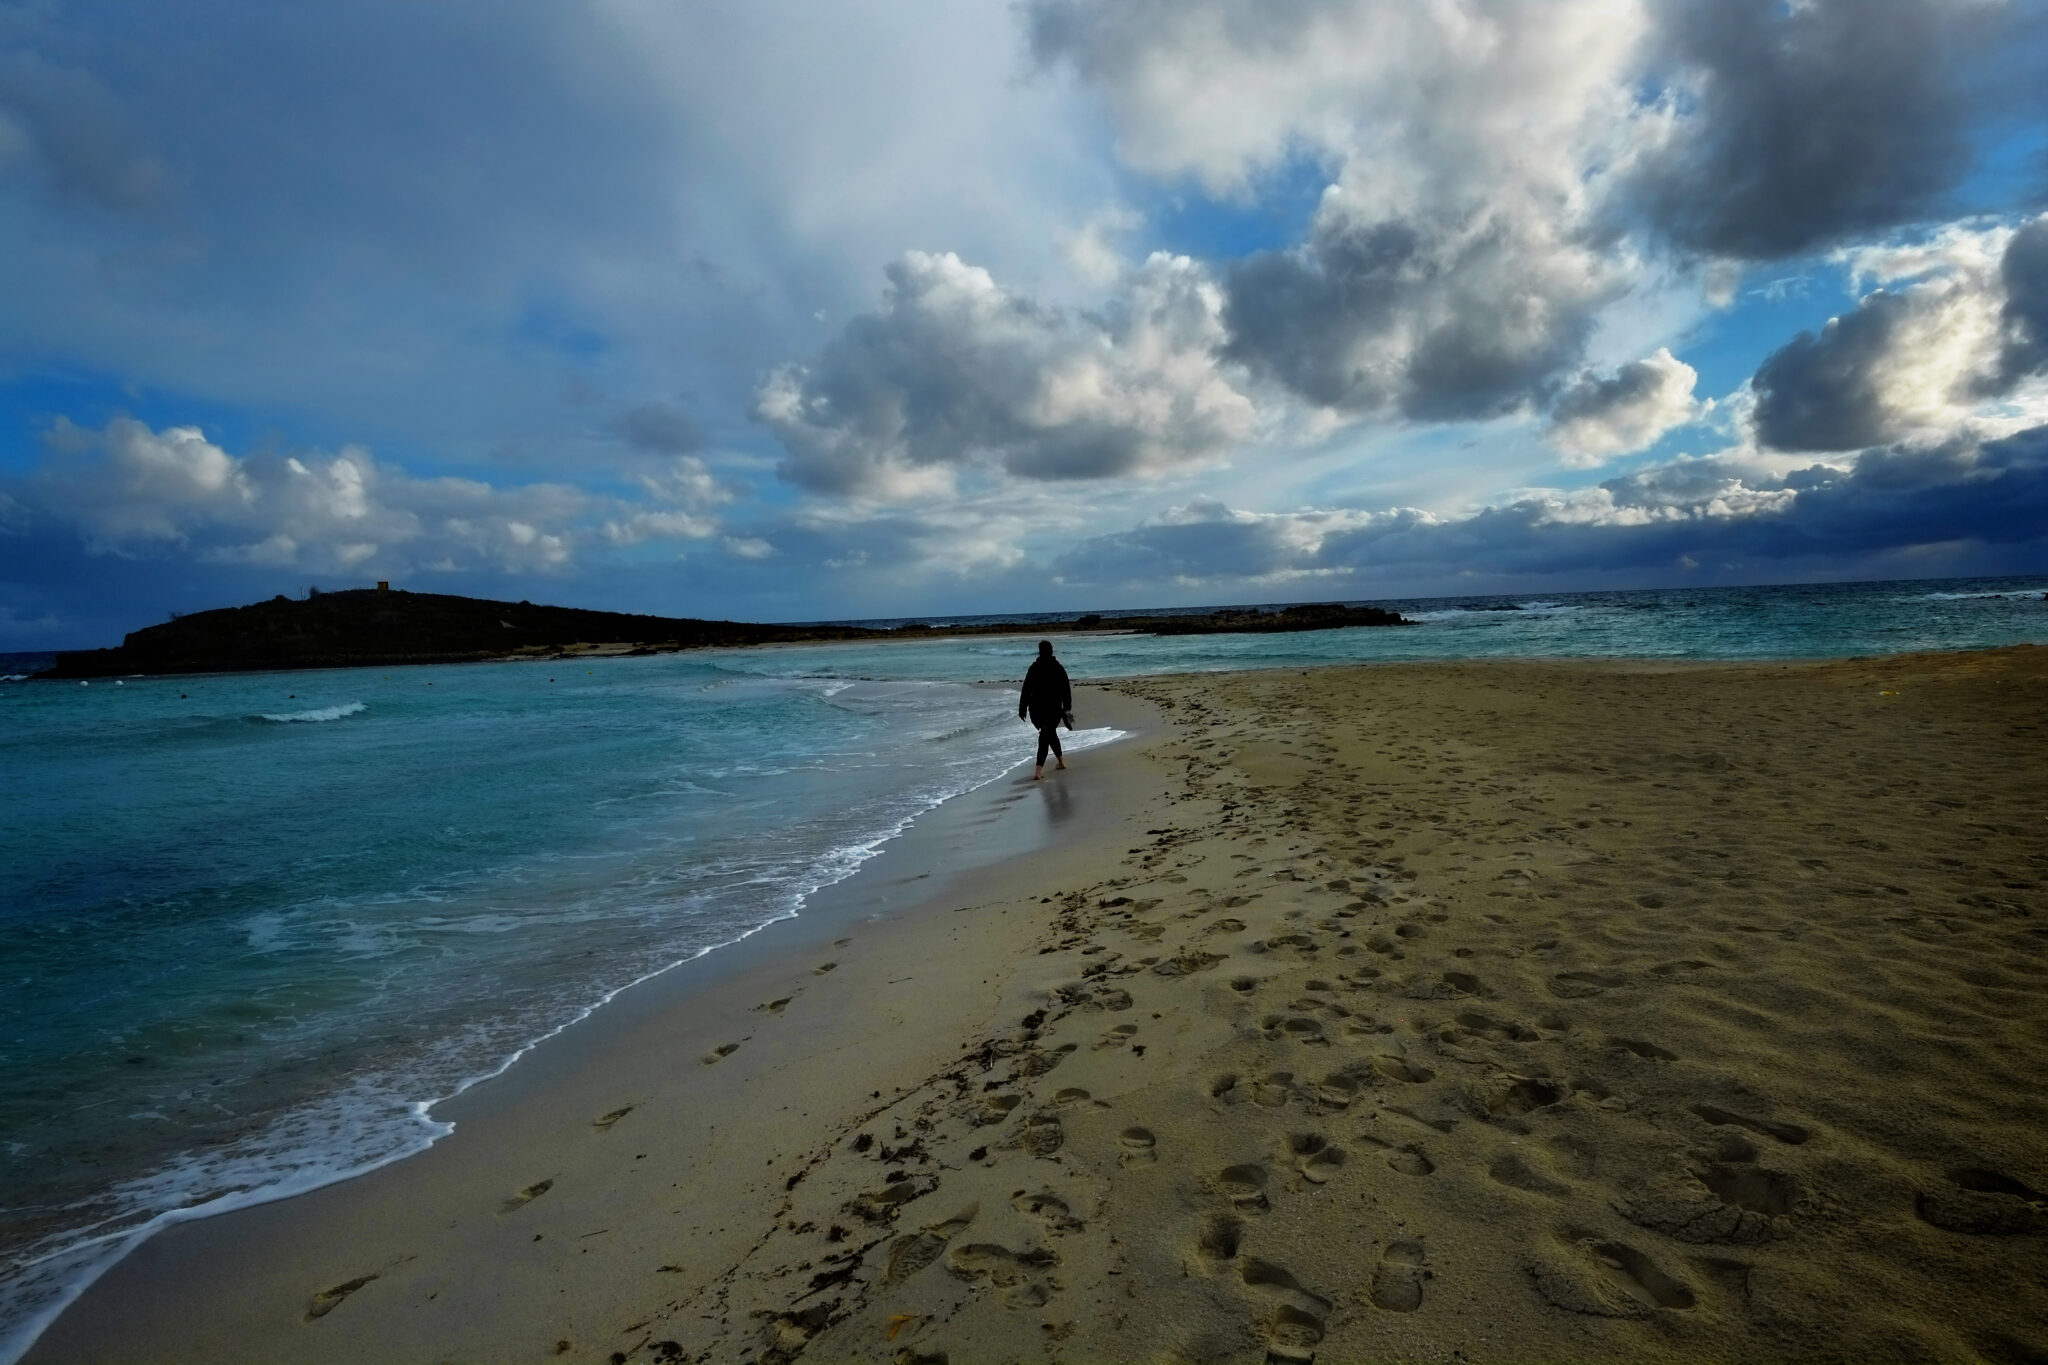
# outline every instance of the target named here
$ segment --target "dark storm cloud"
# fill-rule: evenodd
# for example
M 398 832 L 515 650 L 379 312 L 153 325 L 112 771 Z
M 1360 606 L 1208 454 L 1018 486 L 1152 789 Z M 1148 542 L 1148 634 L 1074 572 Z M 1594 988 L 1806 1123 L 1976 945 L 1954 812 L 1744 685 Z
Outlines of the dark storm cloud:
M 1570 244 L 1545 239 L 1532 225 L 1500 213 L 1478 226 L 1443 218 L 1357 222 L 1326 214 L 1304 247 L 1255 255 L 1230 269 L 1225 320 L 1230 336 L 1223 354 L 1318 406 L 1354 413 L 1394 412 L 1418 420 L 1459 420 L 1492 416 L 1524 405 L 1544 382 L 1577 360 L 1598 308 L 1611 294 L 1589 257 Z
M 2000 278 L 2007 294 L 2002 316 L 2006 334 L 1996 382 L 1999 393 L 2005 391 L 2025 377 L 2048 369 L 2048 216 L 2023 227 L 2010 241 L 2001 262 Z
M 2006 22 L 1998 7 L 1936 0 L 1821 0 L 1791 6 L 1776 0 L 1694 0 L 1662 7 L 1664 31 L 1656 54 L 1673 79 L 1692 84 L 1693 96 L 1668 144 L 1647 159 L 1632 186 L 1640 206 L 1660 230 L 1685 249 L 1745 259 L 1774 259 L 1927 216 L 1972 168 L 1969 139 L 1977 87 L 1969 66 Z
M 1681 461 L 1610 481 L 1582 493 L 1532 496 L 1451 521 L 1408 509 L 1374 513 L 1335 511 L 1269 515 L 1235 512 L 1212 503 L 1183 507 L 1159 522 L 1083 542 L 1056 565 L 1069 584 L 1165 584 L 1186 580 L 1298 582 L 1335 595 L 1378 591 L 1385 582 L 1438 583 L 1534 576 L 1634 576 L 1738 564 L 1750 575 L 1796 564 L 1847 566 L 1932 547 L 1972 546 L 1994 554 L 2048 546 L 2048 426 L 1977 447 L 1962 442 L 1930 447 L 1885 447 L 1863 452 L 1847 471 L 1817 465 L 1779 478 L 1726 458 Z
M 1877 367 L 1893 353 L 1896 334 L 1914 311 L 1910 295 L 1879 292 L 1866 297 L 1852 312 L 1829 321 L 1818 333 L 1804 332 L 1765 359 L 1754 378 L 1756 434 L 1763 443 L 1776 449 L 1834 451 L 1864 448 L 1889 438 L 1891 421 Z

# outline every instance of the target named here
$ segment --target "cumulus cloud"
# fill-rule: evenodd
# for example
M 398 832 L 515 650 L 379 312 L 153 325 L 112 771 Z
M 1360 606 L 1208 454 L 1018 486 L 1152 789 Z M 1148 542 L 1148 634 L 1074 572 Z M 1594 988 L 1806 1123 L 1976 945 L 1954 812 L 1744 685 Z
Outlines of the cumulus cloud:
M 1349 416 L 1391 413 L 1427 421 L 1492 416 L 1524 405 L 1544 381 L 1577 359 L 1598 308 L 1625 288 L 1627 255 L 1598 240 L 1589 183 L 1626 151 L 1639 118 L 1625 76 L 1647 19 L 1631 0 L 1586 0 L 1537 6 L 1350 0 L 1273 5 L 1252 0 L 1042 0 L 1030 9 L 1039 60 L 1070 65 L 1110 108 L 1126 161 L 1157 175 L 1193 174 L 1215 193 L 1256 193 L 1260 175 L 1301 157 L 1334 169 L 1307 240 L 1230 266 L 1227 355 L 1309 403 Z
M 1356 216 L 1344 196 L 1327 197 L 1310 242 L 1300 248 L 1257 255 L 1230 273 L 1227 355 L 1316 405 L 1354 415 L 1391 412 L 1426 421 L 1492 417 L 1524 406 L 1543 382 L 1578 357 L 1600 305 L 1619 293 L 1622 278 L 1600 254 L 1559 234 L 1546 216 L 1491 212 L 1400 220 Z
M 2038 350 L 2048 293 L 2048 220 L 2037 220 L 2016 233 L 2004 228 L 1949 229 L 1929 242 L 1853 253 L 1849 258 L 1855 274 L 1898 286 L 1876 289 L 1818 331 L 1803 333 L 1764 359 L 1754 379 L 1754 430 L 1761 444 L 1785 450 L 1841 451 L 1908 439 L 1935 440 L 1976 419 L 1985 400 L 2004 398 L 2048 362 L 2048 351 Z
M 780 469 L 789 480 L 818 491 L 890 499 L 950 490 L 961 470 L 988 465 L 1025 480 L 1058 480 L 1149 473 L 1213 457 L 1251 434 L 1257 414 L 1214 351 L 1222 339 L 1222 290 L 1187 258 L 1157 253 L 1128 275 L 1109 307 L 1098 315 L 1050 307 L 1000 286 L 989 273 L 952 255 L 911 252 L 888 268 L 889 287 L 879 308 L 854 318 L 812 363 L 779 369 L 757 394 L 756 411 L 790 453 Z
M 1660 230 L 1685 249 L 1756 260 L 1786 256 L 1856 234 L 1918 220 L 1935 208 L 1969 171 L 1974 87 L 1970 60 L 2001 27 L 2004 7 L 1975 0 L 1892 0 L 1876 10 L 1864 0 L 1702 0 L 1662 6 L 1651 69 L 1663 69 L 1671 115 L 1666 138 L 1640 157 L 1630 187 L 1634 201 Z
M 561 485 L 540 483 L 505 488 L 461 478 L 416 478 L 353 445 L 335 453 L 233 455 L 192 426 L 153 428 L 129 418 L 115 418 L 98 431 L 60 420 L 47 435 L 47 458 L 38 472 L 15 487 L 24 523 L 71 527 L 93 552 L 143 558 L 175 549 L 201 562 L 334 572 L 374 565 L 389 576 L 425 569 L 485 568 L 508 572 L 553 571 L 569 566 L 580 544 L 636 545 L 649 540 L 704 540 L 720 532 L 713 509 L 729 495 L 699 459 L 686 455 L 640 475 L 649 499 L 632 505 Z
M 1662 347 L 1651 356 L 1623 365 L 1610 376 L 1583 375 L 1560 395 L 1550 414 L 1549 440 L 1574 465 L 1593 465 L 1610 456 L 1644 448 L 1671 430 L 1697 418 L 1704 408 L 1693 396 L 1698 373 Z

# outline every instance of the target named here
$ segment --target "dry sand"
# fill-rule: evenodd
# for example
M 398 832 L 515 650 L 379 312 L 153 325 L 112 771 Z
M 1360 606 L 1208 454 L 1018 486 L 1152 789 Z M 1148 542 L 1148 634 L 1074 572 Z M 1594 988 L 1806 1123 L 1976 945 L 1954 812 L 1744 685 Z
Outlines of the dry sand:
M 1147 732 L 1034 790 L 1026 780 L 953 829 L 956 842 L 1038 811 L 1067 818 L 1057 849 L 933 885 L 899 859 L 854 881 L 906 913 L 813 915 L 684 993 L 632 995 L 458 1104 L 459 1133 L 424 1156 L 314 1196 L 172 1230 L 100 1282 L 31 1360 L 782 1361 L 2048 1359 L 2048 650 L 1789 666 L 1470 663 L 1151 679 L 1121 685 L 1119 721 Z

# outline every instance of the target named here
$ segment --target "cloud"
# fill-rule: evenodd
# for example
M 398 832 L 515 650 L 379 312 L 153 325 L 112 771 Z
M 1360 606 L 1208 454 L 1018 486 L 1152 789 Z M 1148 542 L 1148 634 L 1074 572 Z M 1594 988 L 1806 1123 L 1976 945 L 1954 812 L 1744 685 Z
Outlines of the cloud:
M 636 451 L 668 455 L 685 454 L 698 450 L 703 444 L 703 433 L 695 421 L 681 409 L 666 403 L 650 402 L 634 406 L 620 413 L 611 420 L 609 427 Z
M 1984 401 L 2005 398 L 2048 361 L 2048 351 L 2038 350 L 2048 265 L 2048 218 L 2014 232 L 2004 228 L 1950 228 L 1928 242 L 1852 253 L 1848 259 L 1857 278 L 1873 277 L 1900 287 L 1869 292 L 1851 311 L 1799 336 L 1764 359 L 1755 376 L 1754 430 L 1761 444 L 1784 450 L 1841 451 L 1908 439 L 1937 440 L 1985 415 Z
M 1229 356 L 1308 403 L 1350 417 L 1390 414 L 1421 420 L 1457 420 L 1512 412 L 1580 354 L 1597 310 L 1626 288 L 1628 253 L 1599 240 L 1587 184 L 1628 149 L 1639 121 L 1626 76 L 1646 18 L 1630 0 L 1588 0 L 1537 6 L 1361 0 L 1269 4 L 1256 0 L 1039 1 L 1028 10 L 1039 61 L 1071 67 L 1108 107 L 1125 161 L 1156 176 L 1193 175 L 1214 194 L 1257 195 L 1262 177 L 1300 160 L 1329 168 L 1332 178 L 1305 241 L 1227 265 Z
M 756 412 L 789 451 L 780 469 L 787 479 L 816 491 L 892 500 L 951 489 L 962 470 L 991 467 L 1025 480 L 1076 479 L 1151 473 L 1216 456 L 1253 433 L 1256 411 L 1214 352 L 1222 338 L 1222 292 L 1202 269 L 1184 257 L 1156 254 L 1127 275 L 1107 309 L 1092 314 L 1046 306 L 999 286 L 989 272 L 951 255 L 910 252 L 888 268 L 889 287 L 879 308 L 856 317 L 810 364 L 780 368 L 757 394 Z
M 602 543 L 625 548 L 651 540 L 703 540 L 719 533 L 712 510 L 727 495 L 698 458 L 685 455 L 641 476 L 650 500 L 631 505 L 558 484 L 536 483 L 504 488 L 460 478 L 416 478 L 352 445 L 336 453 L 234 456 L 192 426 L 155 430 L 131 418 L 116 418 L 97 431 L 60 420 L 50 429 L 44 465 L 14 487 L 14 500 L 27 527 L 69 527 L 92 553 L 143 559 L 172 554 L 205 563 L 336 572 L 374 566 L 385 576 L 480 567 L 502 572 L 552 572 L 568 567 L 580 546 Z
M 1942 207 L 1973 167 L 1972 135 L 1998 107 L 2000 86 L 1985 70 L 2019 25 L 2035 23 L 2017 12 L 2026 8 L 1972 0 L 1893 0 L 1877 10 L 1863 0 L 1700 0 L 1658 7 L 1661 20 L 1650 68 L 1666 87 L 1668 137 L 1644 153 L 1627 180 L 1628 197 L 1659 231 L 1685 250 L 1755 260 L 1779 258 L 1924 218 Z
M 123 215 L 146 211 L 160 203 L 173 182 L 162 160 L 144 150 L 128 110 L 104 81 L 91 71 L 26 50 L 0 51 L 0 181 L 11 171 L 34 176 L 41 190 L 61 205 Z
M 1554 374 L 1577 359 L 1591 330 L 1596 309 L 1621 292 L 1621 275 L 1588 246 L 1558 234 L 1544 216 L 1490 211 L 1422 219 L 1370 221 L 1354 215 L 1343 196 L 1328 196 L 1308 245 L 1254 256 L 1230 271 L 1227 355 L 1315 405 L 1353 415 L 1394 413 L 1420 420 L 1476 419 L 1518 410 Z
M 1609 378 L 1586 373 L 1563 393 L 1552 408 L 1548 435 L 1552 444 L 1569 457 L 1566 463 L 1592 466 L 1607 457 L 1644 448 L 1671 430 L 1695 419 L 1704 409 L 1693 397 L 1697 373 L 1662 347 L 1651 356 L 1623 365 Z
M 1606 575 L 1688 577 L 1694 568 L 1744 581 L 1767 581 L 1795 566 L 1839 568 L 1935 549 L 2039 556 L 2048 534 L 2048 425 L 1995 441 L 1882 447 L 1859 453 L 1844 469 L 1818 465 L 1782 472 L 1770 463 L 1735 455 L 1673 461 L 1580 490 L 1535 490 L 1466 517 L 1442 517 L 1411 508 L 1253 513 L 1206 502 L 1191 503 L 1132 529 L 1086 539 L 1057 560 L 1056 570 L 1068 585 L 1124 589 L 1199 585 L 1214 594 L 1286 583 L 1311 584 L 1313 594 L 1338 597 L 1455 593 L 1460 584 L 1587 580 Z
M 2007 391 L 2024 379 L 2048 371 L 2048 217 L 2040 218 L 2021 228 L 2008 243 L 2000 264 L 2000 280 L 2006 295 L 2001 314 L 2003 334 L 1997 374 L 1988 384 L 1997 391 Z

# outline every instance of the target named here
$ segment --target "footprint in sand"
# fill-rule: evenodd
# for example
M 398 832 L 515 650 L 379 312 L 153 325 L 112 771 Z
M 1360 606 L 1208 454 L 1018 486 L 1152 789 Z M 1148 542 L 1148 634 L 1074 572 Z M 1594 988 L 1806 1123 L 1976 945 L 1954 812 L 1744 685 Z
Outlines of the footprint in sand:
M 1626 977 L 1613 971 L 1563 971 L 1553 976 L 1549 987 L 1552 995 L 1568 999 L 1589 997 L 1624 984 Z
M 976 1106 L 970 1116 L 976 1126 L 986 1126 L 1001 1123 L 1022 1101 L 1022 1096 L 1017 1094 L 1000 1094 L 986 1097 Z
M 1223 1192 L 1237 1210 L 1248 1213 L 1264 1213 L 1270 1206 L 1266 1192 L 1267 1174 L 1264 1167 L 1253 1162 L 1226 1167 L 1217 1177 Z
M 1021 1213 L 1036 1220 L 1051 1233 L 1078 1230 L 1085 1225 L 1071 1214 L 1070 1206 L 1063 1200 L 1049 1191 L 1030 1193 L 1020 1191 L 1012 1197 L 1012 1205 Z
M 1598 1234 L 1574 1230 L 1564 1235 L 1572 1251 L 1563 1258 L 1547 1256 L 1529 1262 L 1525 1267 L 1539 1293 L 1553 1305 L 1568 1312 L 1607 1317 L 1639 1316 L 1657 1310 L 1689 1310 L 1697 1300 L 1691 1289 L 1662 1270 L 1648 1255 L 1624 1243 L 1602 1239 Z
M 1236 1257 L 1241 1246 L 1243 1225 L 1238 1218 L 1216 1214 L 1205 1221 L 1197 1237 L 1196 1250 L 1205 1259 L 1217 1262 L 1228 1262 Z
M 978 1212 L 977 1206 L 970 1206 L 966 1210 L 945 1221 L 927 1226 L 918 1232 L 899 1236 L 891 1243 L 885 1260 L 882 1281 L 886 1284 L 900 1282 L 936 1261 L 951 1240 L 970 1225 Z
M 500 1213 L 511 1213 L 523 1207 L 546 1193 L 552 1188 L 553 1180 L 549 1178 L 537 1182 L 522 1189 L 514 1196 L 504 1201 L 501 1207 Z
M 1550 1197 L 1558 1197 L 1569 1193 L 1569 1188 L 1548 1177 L 1524 1153 L 1510 1152 L 1497 1157 L 1488 1168 L 1488 1176 L 1497 1183 L 1532 1193 Z
M 1038 1276 L 1059 1262 L 1050 1251 L 1036 1248 L 1014 1251 L 995 1243 L 973 1243 L 954 1248 L 946 1257 L 949 1269 L 960 1278 L 985 1283 L 999 1290 L 1006 1307 L 1021 1308 L 1041 1306 L 1050 1299 L 1050 1289 Z
M 1297 1170 L 1306 1181 L 1315 1184 L 1324 1184 L 1334 1177 L 1346 1160 L 1346 1152 L 1317 1133 L 1291 1134 L 1288 1140 L 1289 1152 Z
M 837 962 L 826 962 L 813 969 L 813 975 L 823 976 L 836 969 Z
M 762 1003 L 754 1007 L 755 1012 L 767 1012 L 773 1014 L 780 1014 L 791 1002 L 793 996 Z
M 707 1065 L 715 1064 L 737 1051 L 741 1044 L 735 1043 L 720 1045 L 704 1055 L 701 1060 L 702 1064 Z
M 1522 1115 L 1558 1104 L 1570 1094 L 1564 1085 L 1543 1079 L 1523 1077 L 1514 1079 L 1507 1087 L 1486 1099 L 1486 1106 L 1489 1112 L 1498 1117 Z
M 1326 1112 L 1337 1112 L 1347 1109 L 1356 1100 L 1359 1090 L 1359 1081 L 1341 1074 L 1332 1074 L 1315 1086 L 1313 1093 L 1318 1104 Z
M 1792 1145 L 1803 1145 L 1810 1137 L 1809 1130 L 1799 1125 L 1753 1117 L 1707 1104 L 1697 1104 L 1692 1107 L 1694 1113 L 1709 1124 L 1738 1126 L 1768 1136 L 1781 1143 Z
M 1371 1064 L 1376 1072 L 1387 1079 L 1403 1083 L 1418 1084 L 1430 1081 L 1434 1076 L 1434 1072 L 1393 1054 L 1381 1054 L 1374 1057 Z
M 344 1299 L 380 1277 L 377 1273 L 371 1273 L 317 1292 L 313 1295 L 303 1320 L 309 1322 L 322 1318 L 339 1306 Z
M 1134 1126 L 1124 1129 L 1119 1136 L 1119 1163 L 1124 1166 L 1151 1164 L 1157 1162 L 1157 1138 L 1149 1129 Z
M 1436 1167 L 1418 1146 L 1410 1144 L 1397 1145 L 1368 1134 L 1360 1133 L 1360 1140 L 1381 1151 L 1388 1167 L 1400 1174 L 1419 1177 L 1430 1175 Z
M 605 1114 L 592 1121 L 592 1127 L 600 1131 L 607 1131 L 619 1121 L 632 1112 L 635 1106 L 628 1104 Z
M 1126 1024 L 1116 1025 L 1103 1033 L 1093 1045 L 1096 1050 L 1115 1048 L 1127 1045 L 1139 1030 L 1137 1024 Z
M 1294 1075 L 1290 1072 L 1274 1072 L 1253 1084 L 1252 1093 L 1253 1102 L 1261 1107 L 1272 1108 L 1284 1107 L 1293 1092 Z
M 1515 1023 L 1499 1021 L 1480 1013 L 1467 1012 L 1456 1015 L 1456 1023 L 1470 1032 L 1494 1041 L 1529 1042 L 1539 1040 L 1540 1036 L 1536 1031 Z
M 1249 1257 L 1243 1263 L 1240 1272 L 1244 1285 L 1263 1296 L 1277 1301 L 1267 1327 L 1268 1361 L 1307 1362 L 1314 1359 L 1314 1349 L 1324 1336 L 1326 1319 L 1332 1306 L 1327 1299 L 1307 1289 L 1283 1266 Z
M 1017 1134 L 1002 1144 L 1004 1148 L 1022 1150 L 1035 1157 L 1049 1157 L 1064 1145 L 1064 1128 L 1055 1113 L 1042 1110 L 1027 1117 Z
M 1643 1041 L 1614 1037 L 1609 1037 L 1606 1042 L 1606 1047 L 1625 1051 L 1645 1060 L 1667 1062 L 1679 1060 L 1677 1054 L 1654 1044 Z
M 1405 1313 L 1416 1311 L 1423 1302 L 1423 1282 L 1427 1275 L 1424 1246 L 1419 1240 L 1404 1239 L 1390 1243 L 1383 1252 L 1369 1287 L 1369 1299 L 1375 1306 L 1385 1311 Z
M 1955 1168 L 1945 1173 L 1953 1188 L 1922 1194 L 1916 1199 L 1916 1213 L 1923 1221 L 1946 1230 L 1973 1235 L 2014 1235 L 2048 1230 L 2048 1197 L 1999 1171 L 1984 1167 Z

